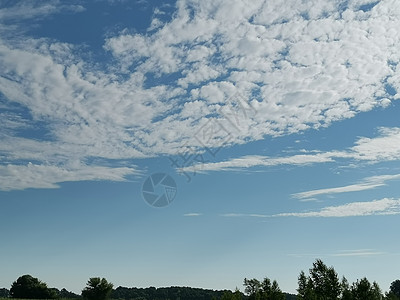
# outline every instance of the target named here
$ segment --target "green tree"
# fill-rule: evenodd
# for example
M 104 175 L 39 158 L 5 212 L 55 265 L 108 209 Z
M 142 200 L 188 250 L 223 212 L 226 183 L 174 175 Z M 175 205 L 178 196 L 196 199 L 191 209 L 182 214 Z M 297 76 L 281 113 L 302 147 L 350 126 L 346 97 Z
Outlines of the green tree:
M 113 285 L 113 284 L 108 282 L 105 278 L 100 279 L 99 277 L 93 277 L 95 278 L 90 278 L 87 283 L 87 285 L 82 291 L 82 296 L 84 299 L 91 300 L 104 300 L 108 299 L 112 291 Z
M 269 300 L 283 300 L 285 299 L 285 295 L 284 295 L 279 287 L 279 286 L 276 280 L 273 280 L 270 291 Z
M 393 296 L 391 297 L 397 297 L 393 299 L 400 299 L 400 280 L 396 280 L 392 282 L 390 286 L 389 295 Z
M 313 263 L 313 267 L 309 271 L 310 275 L 307 277 L 303 271 L 299 274 L 298 281 L 299 286 L 297 290 L 299 299 L 310 300 L 334 300 L 339 299 L 341 292 L 341 285 L 337 274 L 333 267 L 327 267 L 319 258 Z
M 336 272 L 333 267 L 328 267 L 318 258 L 313 264 L 313 268 L 310 269 L 310 277 L 312 281 L 315 294 L 317 299 L 326 300 L 334 300 L 339 299 L 341 292 L 340 284 L 338 276 Z
M 261 285 L 260 281 L 254 278 L 253 279 L 249 279 L 245 278 L 244 281 L 243 285 L 245 286 L 245 292 L 249 297 L 250 300 L 260 300 L 261 298 Z
M 249 295 L 249 299 L 254 300 L 284 300 L 285 297 L 280 288 L 276 280 L 272 281 L 266 276 L 262 282 L 261 282 L 256 279 L 244 279 L 245 293 Z
M 367 278 L 363 277 L 361 280 L 357 280 L 357 282 L 353 283 L 352 289 L 353 299 L 356 300 L 366 300 L 364 299 L 373 300 L 381 300 L 382 298 L 381 289 L 380 291 L 379 285 L 375 282 L 371 285 Z
M 13 298 L 39 299 L 53 299 L 57 298 L 57 294 L 52 290 L 48 288 L 46 283 L 43 282 L 38 279 L 33 277 L 30 275 L 23 275 L 18 278 L 12 285 L 10 291 L 10 296 Z
M 353 297 L 351 289 L 347 279 L 343 276 L 341 283 L 341 287 L 342 293 L 341 300 L 353 300 Z
M 316 299 L 316 297 L 314 291 L 313 284 L 310 278 L 305 275 L 304 271 L 301 271 L 299 276 L 298 279 L 298 286 L 297 293 L 298 291 L 297 298 L 300 300 L 312 300 Z

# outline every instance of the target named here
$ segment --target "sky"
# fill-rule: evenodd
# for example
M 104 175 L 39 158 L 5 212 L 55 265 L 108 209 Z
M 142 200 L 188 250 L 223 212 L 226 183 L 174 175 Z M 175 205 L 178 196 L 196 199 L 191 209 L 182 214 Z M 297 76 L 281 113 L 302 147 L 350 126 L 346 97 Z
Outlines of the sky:
M 167 1 L 143 0 L 34 0 L 14 1 L 0 0 L 0 287 L 8 288 L 20 275 L 29 274 L 54 287 L 80 292 L 90 277 L 104 277 L 116 286 L 139 287 L 188 286 L 215 289 L 242 289 L 243 278 L 276 279 L 282 290 L 295 294 L 300 271 L 307 271 L 318 257 L 352 282 L 365 276 L 387 292 L 392 281 L 399 279 L 400 255 L 398 233 L 400 217 L 400 95 L 400 2 L 396 0 L 275 0 L 189 0 Z

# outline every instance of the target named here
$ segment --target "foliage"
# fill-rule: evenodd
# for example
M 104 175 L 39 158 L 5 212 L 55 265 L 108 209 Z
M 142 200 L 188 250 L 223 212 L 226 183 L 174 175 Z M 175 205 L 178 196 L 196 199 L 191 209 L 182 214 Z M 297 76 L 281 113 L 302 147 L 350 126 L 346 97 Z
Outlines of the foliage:
M 364 277 L 353 284 L 352 288 L 353 300 L 362 300 L 367 299 L 374 300 L 378 300 L 382 299 L 381 291 L 377 283 L 375 282 L 371 285 L 367 278 Z
M 333 267 L 327 267 L 319 258 L 313 263 L 313 267 L 309 271 L 310 275 L 307 277 L 303 271 L 300 274 L 298 278 L 298 299 L 317 300 L 334 300 L 339 299 L 341 292 L 341 285 L 337 274 Z
M 18 278 L 12 285 L 10 291 L 10 296 L 13 298 L 18 298 L 41 299 L 53 299 L 57 298 L 57 294 L 52 290 L 48 288 L 46 283 L 42 282 L 38 279 L 33 277 L 30 275 L 23 275 Z
M 387 295 L 388 299 L 400 300 L 400 280 L 396 280 L 392 282 L 390 286 L 390 289 Z
M 266 277 L 262 282 L 261 282 L 256 279 L 244 279 L 245 293 L 248 294 L 250 300 L 284 300 L 285 296 L 280 289 L 276 280 L 271 283 L 270 279 Z
M 82 295 L 84 299 L 91 300 L 105 300 L 109 298 L 111 294 L 113 288 L 113 284 L 108 282 L 105 278 L 100 279 L 99 277 L 93 277 L 88 280 L 87 285 L 83 291 L 82 290 Z
M 350 285 L 345 277 L 339 282 L 338 276 L 333 267 L 327 267 L 321 260 L 317 259 L 309 271 L 311 275 L 307 276 L 302 270 L 298 278 L 298 299 L 303 300 L 373 300 L 379 300 L 383 299 L 382 291 L 376 282 L 371 283 L 365 277 L 355 282 L 350 286 Z M 392 300 L 392 298 L 387 298 L 385 299 Z
M 9 290 L 5 288 L 1 288 L 0 291 L 0 297 L 4 297 L 5 298 L 9 297 Z
M 225 297 L 227 297 L 231 291 L 217 291 L 206 289 L 186 287 L 169 287 L 157 288 L 153 287 L 145 288 L 139 288 L 131 287 L 133 288 L 124 287 L 119 287 L 112 291 L 111 298 L 116 299 L 156 300 L 172 299 L 191 300 L 202 300 L 221 299 L 224 295 L 226 293 Z M 244 294 L 238 292 L 242 295 Z

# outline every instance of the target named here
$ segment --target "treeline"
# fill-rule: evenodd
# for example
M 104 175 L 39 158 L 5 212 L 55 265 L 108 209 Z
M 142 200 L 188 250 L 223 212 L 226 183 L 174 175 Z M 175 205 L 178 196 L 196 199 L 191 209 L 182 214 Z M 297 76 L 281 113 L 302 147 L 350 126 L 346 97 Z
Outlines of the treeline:
M 0 288 L 0 298 L 45 299 L 70 299 L 103 300 L 111 299 L 126 300 L 296 300 L 400 300 L 400 280 L 396 280 L 391 283 L 388 292 L 383 293 L 377 282 L 371 282 L 365 277 L 350 284 L 344 276 L 340 279 L 334 268 L 326 266 L 321 260 L 317 258 L 307 274 L 302 270 L 298 277 L 297 296 L 282 292 L 276 280 L 271 281 L 267 276 L 262 280 L 245 278 L 243 284 L 245 288 L 243 293 L 237 289 L 233 291 L 227 290 L 214 290 L 188 287 L 140 288 L 117 287 L 113 290 L 113 285 L 104 278 L 95 277 L 89 279 L 80 296 L 65 289 L 60 290 L 53 288 L 48 288 L 47 284 L 29 275 L 24 275 L 18 278 L 12 285 L 10 290 Z
M 237 300 L 244 300 L 248 299 L 248 296 L 244 294 L 237 289 L 233 292 L 230 290 L 215 290 L 198 288 L 184 287 L 169 287 L 157 288 L 153 287 L 147 288 L 129 288 L 121 286 L 111 292 L 111 299 L 125 299 L 148 300 L 165 300 L 169 299 L 186 300 L 228 300 L 232 299 Z M 282 293 L 284 300 L 295 300 L 297 296 L 284 293 Z
M 391 300 L 400 300 L 400 280 L 393 281 L 388 292 L 384 294 L 383 293 L 377 282 L 371 282 L 365 277 L 350 284 L 344 276 L 340 280 L 338 274 L 333 267 L 328 267 L 319 259 L 317 259 L 310 270 L 307 276 L 303 270 L 298 277 L 298 286 L 297 291 L 299 300 L 351 300 L 380 300 L 384 299 Z

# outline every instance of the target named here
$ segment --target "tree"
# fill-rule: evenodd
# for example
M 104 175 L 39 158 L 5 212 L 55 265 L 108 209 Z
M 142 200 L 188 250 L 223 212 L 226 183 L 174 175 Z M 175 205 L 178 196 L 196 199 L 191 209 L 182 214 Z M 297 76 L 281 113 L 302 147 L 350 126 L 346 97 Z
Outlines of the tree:
M 270 291 L 270 294 L 268 299 L 273 300 L 283 300 L 285 299 L 285 295 L 284 295 L 279 287 L 279 286 L 276 280 L 273 280 Z
M 313 283 L 315 294 L 317 299 L 335 300 L 339 298 L 341 291 L 338 276 L 336 272 L 333 267 L 328 267 L 318 258 L 313 264 L 313 268 L 310 269 L 310 277 Z
M 87 285 L 82 291 L 82 295 L 84 299 L 91 300 L 104 300 L 108 299 L 112 291 L 113 285 L 113 284 L 108 282 L 105 278 L 100 279 L 99 277 L 93 277 L 95 278 L 90 278 L 87 283 Z
M 301 300 L 311 300 L 316 299 L 316 297 L 314 291 L 313 284 L 310 278 L 305 275 L 304 271 L 301 271 L 299 276 L 298 279 L 298 287 L 297 291 L 298 293 L 297 298 Z
M 245 278 L 244 281 L 243 285 L 245 286 L 245 292 L 249 297 L 250 300 L 259 300 L 261 297 L 260 292 L 261 294 L 261 285 L 260 281 L 254 278 L 253 279 L 249 279 Z
M 8 298 L 9 296 L 9 290 L 4 288 L 1 288 L 0 291 L 0 297 L 3 298 Z
M 299 274 L 298 281 L 299 287 L 297 290 L 299 299 L 305 299 L 309 300 L 311 299 L 322 300 L 334 300 L 339 299 L 341 292 L 341 285 L 337 274 L 333 267 L 327 267 L 319 258 L 313 263 L 313 267 L 309 270 L 310 276 L 307 277 L 303 271 Z
M 400 280 L 396 280 L 392 282 L 390 286 L 389 294 L 395 297 L 397 297 L 397 299 L 400 299 Z
M 371 300 L 381 300 L 382 298 L 381 289 L 380 291 L 379 285 L 375 282 L 371 285 L 367 278 L 363 277 L 361 280 L 357 280 L 357 282 L 353 283 L 352 289 L 353 299 L 356 300 L 362 300 L 366 299 Z
M 271 284 L 271 280 L 267 277 L 261 282 L 256 279 L 250 279 L 244 278 L 245 293 L 249 295 L 249 299 L 254 300 L 282 300 L 286 298 L 280 289 L 278 284 L 275 279 Z
M 347 279 L 343 276 L 341 283 L 341 285 L 342 295 L 341 300 L 353 300 L 353 297 L 351 289 Z
M 48 288 L 46 283 L 43 282 L 38 279 L 33 277 L 30 275 L 23 275 L 18 278 L 12 285 L 10 291 L 10 296 L 13 298 L 41 299 L 53 299 L 57 298 L 57 294 L 52 290 Z

